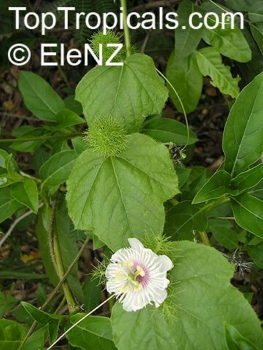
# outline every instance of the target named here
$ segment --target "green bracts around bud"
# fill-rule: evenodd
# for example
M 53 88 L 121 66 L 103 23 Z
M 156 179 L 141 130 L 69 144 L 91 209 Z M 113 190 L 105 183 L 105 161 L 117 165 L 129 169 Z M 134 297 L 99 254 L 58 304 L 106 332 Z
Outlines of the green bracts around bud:
M 103 62 L 108 62 L 106 61 L 112 58 L 113 63 L 114 62 L 122 62 L 124 61 L 126 57 L 126 53 L 124 47 L 122 47 L 120 51 L 115 55 L 114 53 L 115 53 L 117 48 L 116 46 L 122 44 L 120 39 L 113 31 L 109 31 L 105 34 L 104 35 L 102 31 L 99 31 L 92 36 L 91 45 L 92 48 L 96 55 L 100 56 L 101 47 L 102 45 L 102 50 Z
M 89 146 L 97 152 L 102 155 L 106 157 L 115 156 L 119 154 L 126 149 L 126 139 L 125 132 L 121 124 L 115 119 L 111 117 L 103 117 L 96 120 L 90 124 L 87 133 L 86 140 Z

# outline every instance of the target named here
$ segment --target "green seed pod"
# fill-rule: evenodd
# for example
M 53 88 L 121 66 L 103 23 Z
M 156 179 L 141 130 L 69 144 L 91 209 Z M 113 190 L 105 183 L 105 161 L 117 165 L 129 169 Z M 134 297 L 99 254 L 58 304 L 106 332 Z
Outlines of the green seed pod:
M 103 62 L 105 63 L 112 55 L 115 51 L 117 47 L 110 47 L 106 45 L 109 44 L 121 44 L 120 38 L 112 31 L 108 31 L 105 35 L 102 31 L 99 31 L 92 36 L 91 44 L 90 44 L 95 54 L 98 56 L 100 55 L 100 43 L 102 46 L 102 50 Z M 121 62 L 125 60 L 126 56 L 125 50 L 123 47 L 116 55 L 112 60 L 112 62 Z
M 86 139 L 89 146 L 91 147 L 97 152 L 106 157 L 115 156 L 119 154 L 126 149 L 126 141 L 125 132 L 120 122 L 110 116 L 106 116 L 96 120 L 90 124 L 88 130 Z

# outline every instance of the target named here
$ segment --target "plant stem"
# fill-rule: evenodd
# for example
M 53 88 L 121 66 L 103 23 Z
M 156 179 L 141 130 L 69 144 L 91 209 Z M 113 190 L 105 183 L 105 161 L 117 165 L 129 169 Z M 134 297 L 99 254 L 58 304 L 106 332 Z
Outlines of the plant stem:
M 129 57 L 131 54 L 131 46 L 130 37 L 129 28 L 127 24 L 127 5 L 126 0 L 120 0 L 123 13 L 124 31 L 124 35 L 126 50 L 126 57 Z
M 204 245 L 210 246 L 211 245 L 207 234 L 205 231 L 198 231 L 201 239 Z
M 43 140 L 56 139 L 71 138 L 75 137 L 80 136 L 83 134 L 81 133 L 75 133 L 75 134 L 57 135 L 49 135 L 43 136 L 22 138 L 0 139 L 0 143 L 6 143 L 21 142 L 34 141 Z
M 81 248 L 76 256 L 68 268 L 66 272 L 59 282 L 58 284 L 48 297 L 46 301 L 44 303 L 39 309 L 42 310 L 44 310 L 50 302 L 55 296 L 70 273 L 72 269 L 75 265 L 79 259 L 87 245 L 89 240 L 89 238 L 87 237 Z M 33 332 L 37 325 L 37 321 L 34 321 L 22 343 L 21 342 L 19 349 L 17 350 L 21 350 L 24 344 L 29 337 Z
M 62 279 L 64 274 L 64 270 L 62 258 L 58 239 L 56 232 L 54 232 L 54 251 L 55 259 L 57 266 L 57 272 L 60 280 Z M 63 291 L 68 305 L 68 309 L 70 314 L 74 313 L 75 311 L 79 309 L 75 302 L 70 289 L 66 280 L 62 283 L 62 285 Z
M 55 228 L 56 217 L 56 213 L 57 205 L 59 197 L 59 191 L 57 191 L 54 201 L 53 201 L 51 214 L 50 221 L 50 228 L 49 233 L 50 237 L 50 252 L 54 267 L 56 271 L 60 281 L 62 280 L 64 273 L 65 275 L 64 270 L 62 257 L 60 249 L 58 235 L 57 236 L 57 231 Z M 75 302 L 70 289 L 66 280 L 62 282 L 62 288 L 68 305 L 68 309 L 70 314 L 76 311 L 76 307 Z

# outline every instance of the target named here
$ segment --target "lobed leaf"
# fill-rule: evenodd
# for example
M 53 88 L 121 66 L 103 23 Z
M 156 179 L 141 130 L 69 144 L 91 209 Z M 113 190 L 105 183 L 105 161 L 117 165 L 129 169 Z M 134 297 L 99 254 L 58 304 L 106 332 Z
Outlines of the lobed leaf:
M 154 64 L 151 58 L 142 54 L 133 54 L 125 60 L 123 66 L 97 66 L 86 74 L 79 83 L 76 89 L 76 99 L 82 104 L 84 114 L 88 123 L 103 115 L 111 115 L 122 120 L 128 132 L 137 131 L 141 128 L 143 122 L 146 116 L 159 113 L 162 109 L 168 96 L 167 90 L 162 79 L 157 75 Z
M 169 198 L 178 193 L 178 184 L 177 177 L 173 169 L 173 165 L 166 147 L 147 136 L 139 134 L 127 135 L 127 149 L 115 157 L 104 157 L 96 153 L 91 149 L 85 150 L 77 159 L 67 183 L 68 189 L 67 198 L 69 214 L 74 222 L 76 228 L 93 231 L 98 237 L 112 249 L 116 250 L 126 245 L 128 237 L 141 237 L 147 232 L 161 232 L 164 222 L 164 209 L 162 203 Z
M 167 301 L 157 309 L 149 306 L 136 312 L 125 312 L 119 302 L 115 304 L 112 311 L 112 318 L 113 336 L 115 343 L 119 350 L 132 350 L 145 343 L 150 350 L 180 350 L 184 349 L 199 350 L 209 350 L 213 349 L 228 350 L 225 338 L 225 322 L 234 326 L 244 339 L 258 350 L 262 348 L 263 335 L 257 315 L 241 293 L 229 283 L 235 268 L 218 252 L 213 248 L 186 241 L 180 241 L 173 244 L 174 251 L 177 256 L 173 256 L 175 265 L 168 275 L 170 282 Z M 127 333 L 127 323 L 130 327 Z

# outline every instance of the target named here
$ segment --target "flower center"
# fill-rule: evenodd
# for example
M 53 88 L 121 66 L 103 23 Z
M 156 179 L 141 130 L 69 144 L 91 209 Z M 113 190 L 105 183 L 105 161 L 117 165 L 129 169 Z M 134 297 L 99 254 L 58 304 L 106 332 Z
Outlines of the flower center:
M 141 291 L 143 288 L 143 284 L 144 278 L 146 274 L 143 268 L 139 265 L 131 261 L 127 261 L 120 265 L 123 265 L 121 266 L 121 270 L 116 271 L 115 277 L 118 279 L 121 279 L 125 281 L 124 285 L 119 290 L 123 293 L 127 293 L 131 291 L 131 290 L 135 292 Z

